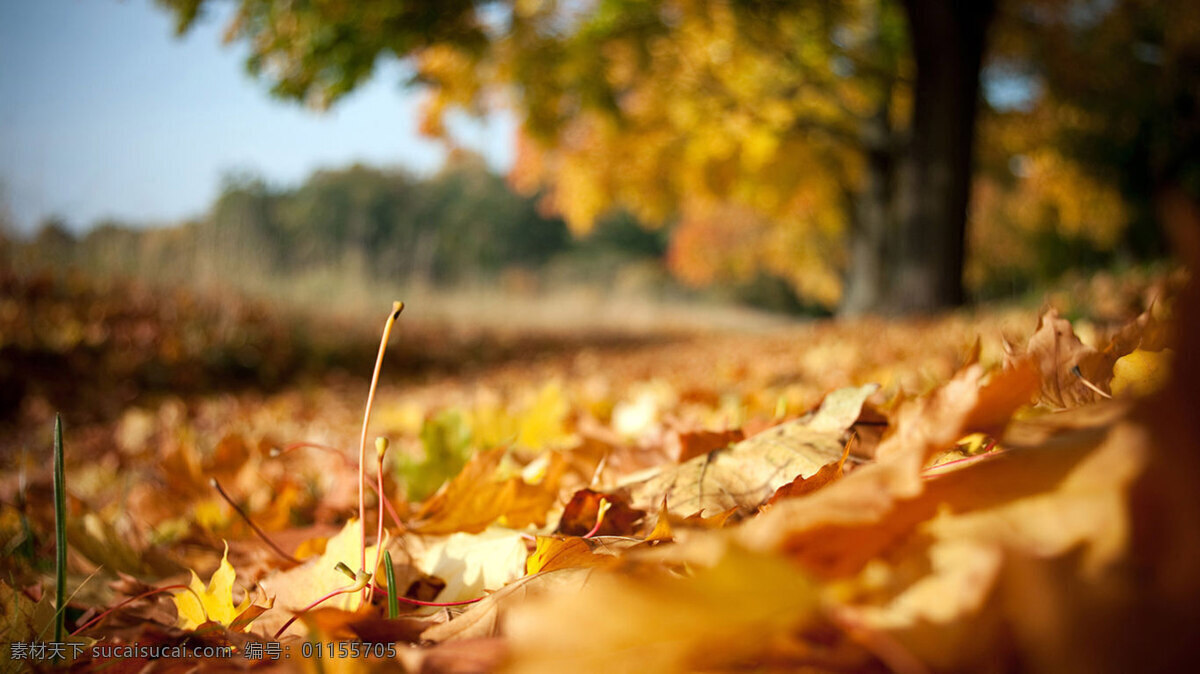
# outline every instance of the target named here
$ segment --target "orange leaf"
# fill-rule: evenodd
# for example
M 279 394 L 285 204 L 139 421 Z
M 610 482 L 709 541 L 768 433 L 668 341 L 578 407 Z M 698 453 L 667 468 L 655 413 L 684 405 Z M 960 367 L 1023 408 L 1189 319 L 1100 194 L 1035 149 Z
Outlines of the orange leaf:
M 541 572 L 574 567 L 580 568 L 606 565 L 616 561 L 614 556 L 596 554 L 587 540 L 576 537 L 558 537 L 538 536 L 537 547 L 526 561 L 526 574 L 531 575 Z
M 837 461 L 825 465 L 815 474 L 807 478 L 801 475 L 791 482 L 779 488 L 766 504 L 770 505 L 781 499 L 798 497 L 813 492 L 831 482 L 842 477 L 844 463 L 849 455 L 850 447 L 854 440 L 852 440 L 846 444 L 842 457 Z
M 599 512 L 601 499 L 607 500 L 611 504 L 596 534 L 601 535 L 631 535 L 635 530 L 634 524 L 645 516 L 645 511 L 631 508 L 627 497 L 622 494 L 604 494 L 588 489 L 583 489 L 576 492 L 565 508 L 558 529 L 559 533 L 575 536 L 583 536 L 594 528 Z
M 647 542 L 668 541 L 674 538 L 669 519 L 669 514 L 665 497 L 660 508 L 655 526 L 650 533 L 644 540 Z
M 1041 373 L 1041 386 L 1040 399 L 1054 407 L 1068 408 L 1096 401 L 1103 397 L 1087 385 L 1083 380 L 1106 391 L 1111 376 L 1112 364 L 1120 354 L 1105 354 L 1085 344 L 1075 335 L 1071 322 L 1060 317 L 1055 309 L 1050 309 L 1040 318 L 1036 331 L 1030 338 L 1025 351 L 1031 357 Z
M 735 506 L 727 510 L 709 517 L 705 517 L 698 512 L 685 518 L 682 523 L 699 527 L 705 529 L 718 529 L 723 528 L 731 517 L 740 510 L 740 506 Z
M 707 454 L 712 451 L 721 449 L 745 439 L 744 432 L 740 429 L 722 431 L 708 431 L 704 430 L 677 433 L 680 446 L 680 450 L 677 461 L 681 463 L 697 456 Z
M 565 463 L 559 454 L 553 454 L 546 474 L 538 484 L 528 484 L 519 475 L 497 480 L 496 473 L 505 455 L 505 449 L 495 449 L 478 453 L 469 460 L 460 473 L 442 490 L 425 502 L 411 528 L 422 533 L 439 534 L 459 532 L 477 533 L 504 517 L 508 526 L 518 528 L 531 524 L 541 525 L 557 497 L 558 482 L 565 469 Z

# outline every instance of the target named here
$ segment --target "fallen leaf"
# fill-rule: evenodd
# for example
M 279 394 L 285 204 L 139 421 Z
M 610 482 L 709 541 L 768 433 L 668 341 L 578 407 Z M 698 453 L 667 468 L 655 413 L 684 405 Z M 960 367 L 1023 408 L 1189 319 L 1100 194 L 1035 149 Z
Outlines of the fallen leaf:
M 768 499 L 778 488 L 800 476 L 812 476 L 827 464 L 836 461 L 843 455 L 844 434 L 857 418 L 864 402 L 878 387 L 873 384 L 862 387 L 843 389 L 829 394 L 816 413 L 808 417 L 776 426 L 725 449 L 694 458 L 678 466 L 667 467 L 650 479 L 629 486 L 632 506 L 645 510 L 666 499 L 670 513 L 682 517 L 698 513 L 724 512 L 732 508 L 756 508 Z
M 440 579 L 446 583 L 436 600 L 443 602 L 451 602 L 480 598 L 487 591 L 499 589 L 507 583 L 524 575 L 527 554 L 524 537 L 520 532 L 499 527 L 492 527 L 477 534 L 458 532 L 445 537 L 427 538 L 425 550 L 417 555 L 413 563 L 423 573 Z
M 779 500 L 787 498 L 794 498 L 808 494 L 842 477 L 844 463 L 849 454 L 851 442 L 847 442 L 843 455 L 838 461 L 824 465 L 814 474 L 808 477 L 798 476 L 791 482 L 777 489 L 768 501 L 767 505 L 773 504 Z
M 502 623 L 511 647 L 510 670 L 518 672 L 605 671 L 678 672 L 742 667 L 765 658 L 776 643 L 814 618 L 820 599 L 813 584 L 797 568 L 780 558 L 729 547 L 714 566 L 696 571 L 694 577 L 680 578 L 652 571 L 634 575 L 595 571 L 580 591 L 548 593 L 515 606 Z
M 1113 368 L 1113 377 L 1111 385 L 1113 395 L 1127 395 L 1143 397 L 1163 389 L 1167 382 L 1174 353 L 1170 348 L 1155 352 L 1136 349 L 1130 353 L 1118 359 Z
M 677 461 L 684 462 L 715 450 L 722 449 L 745 439 L 745 435 L 741 429 L 722 431 L 709 431 L 705 430 L 681 432 L 677 433 L 677 439 L 680 447 Z
M 608 565 L 615 561 L 615 557 L 610 554 L 598 554 L 594 552 L 591 541 L 577 537 L 560 537 L 538 536 L 536 544 L 536 548 L 526 561 L 526 574 L 531 575 L 542 572 L 575 567 L 579 568 Z
M 454 411 L 448 411 L 437 415 L 422 424 L 419 435 L 424 454 L 420 459 L 401 454 L 397 460 L 398 473 L 405 487 L 408 499 L 415 502 L 424 500 L 445 482 L 459 473 L 468 460 L 471 448 L 471 432 L 462 415 Z
M 89 512 L 78 518 L 67 518 L 68 537 L 74 550 L 98 565 L 129 574 L 149 576 L 168 576 L 181 573 L 183 569 L 160 548 L 137 543 L 117 530 L 112 522 L 108 522 L 93 512 Z
M 660 506 L 655 525 L 645 539 L 646 543 L 655 542 L 660 542 L 673 540 L 674 536 L 669 519 L 669 514 L 665 499 Z
M 546 384 L 527 405 L 519 417 L 516 444 L 533 449 L 544 449 L 562 446 L 569 443 L 573 438 L 567 427 L 567 420 L 570 413 L 570 405 L 565 396 L 561 383 L 557 381 L 551 381 Z
M 472 674 L 499 670 L 507 655 L 507 644 L 504 639 L 496 637 L 482 637 L 440 643 L 430 647 L 419 648 L 413 647 L 399 652 L 399 658 L 405 672 L 418 672 L 422 674 Z
M 496 636 L 499 630 L 500 621 L 512 608 L 523 604 L 533 597 L 542 595 L 573 596 L 588 583 L 596 569 L 572 567 L 523 577 L 488 595 L 449 621 L 432 627 L 422 633 L 422 639 L 439 643 L 450 641 Z
M 506 453 L 503 448 L 476 453 L 456 477 L 422 506 L 410 528 L 415 531 L 428 534 L 447 534 L 457 532 L 478 533 L 502 518 L 507 526 L 521 528 L 530 524 L 541 525 L 545 523 L 546 515 L 556 502 L 559 481 L 565 469 L 565 461 L 557 454 L 552 454 L 544 476 L 535 484 L 528 483 L 520 474 L 502 478 L 498 473 Z
M 1017 457 L 1005 456 L 936 479 L 919 499 L 900 505 L 889 519 L 909 529 L 909 534 L 896 533 L 888 552 L 876 549 L 876 569 L 863 572 L 864 576 L 890 576 L 890 599 L 869 598 L 846 609 L 858 624 L 888 632 L 921 660 L 940 669 L 972 669 L 1003 648 L 1005 632 L 983 618 L 988 598 L 993 597 L 1007 559 L 1059 559 L 1072 554 L 1077 578 L 1095 581 L 1126 556 L 1130 537 L 1129 488 L 1142 470 L 1149 446 L 1146 431 L 1126 422 L 1109 429 L 1073 432 L 1050 446 L 1017 450 Z M 809 557 L 816 549 L 791 546 L 792 553 Z M 882 529 L 858 531 L 859 540 L 870 539 Z M 965 623 L 974 627 L 966 632 L 956 627 Z M 814 545 L 818 532 L 807 539 Z
M 179 591 L 174 594 L 174 599 L 179 615 L 179 626 L 186 630 L 195 630 L 208 623 L 217 623 L 233 631 L 244 631 L 252 621 L 273 605 L 273 598 L 268 600 L 266 605 L 253 605 L 249 596 L 244 597 L 240 605 L 233 604 L 233 585 L 237 574 L 228 560 L 228 545 L 226 545 L 220 564 L 206 587 L 195 572 L 191 571 L 190 591 Z
M 1101 397 L 1080 380 L 1085 378 L 1094 385 L 1104 388 L 1111 373 L 1111 361 L 1095 349 L 1083 343 L 1075 334 L 1070 321 L 1060 317 L 1055 309 L 1049 309 L 1040 318 L 1036 329 L 1027 344 L 1025 353 L 1035 361 L 1041 373 L 1041 381 L 1039 399 L 1054 408 L 1061 409 L 1093 402 Z M 1077 367 L 1080 375 L 1074 374 Z
M 697 512 L 677 522 L 679 524 L 701 529 L 705 529 L 712 530 L 724 528 L 736 514 L 737 516 L 741 510 L 741 506 L 734 506 L 726 510 L 706 517 Z
M 996 432 L 1020 405 L 1022 400 L 1032 397 L 1038 383 L 1020 363 L 997 373 L 984 383 L 984 369 L 976 364 L 964 368 L 949 382 L 920 399 L 907 402 L 897 414 L 896 429 L 877 449 L 877 462 L 866 465 L 802 499 L 786 499 L 776 502 L 771 508 L 737 529 L 737 539 L 751 549 L 779 549 L 800 536 L 807 542 L 817 532 L 833 531 L 828 541 L 820 540 L 821 552 L 812 558 L 813 567 L 833 575 L 855 571 L 892 541 L 894 532 L 881 531 L 879 536 L 857 538 L 865 527 L 885 521 L 901 503 L 919 497 L 926 486 L 920 474 L 931 454 L 954 446 L 958 439 L 974 431 Z M 997 387 L 1006 389 L 1016 386 L 1020 393 L 1008 391 L 992 393 L 986 389 Z M 900 527 L 905 532 L 926 513 Z
M 561 517 L 557 532 L 571 536 L 584 536 L 594 528 L 601 508 L 600 504 L 602 500 L 609 504 L 599 528 L 594 535 L 632 535 L 637 522 L 644 518 L 646 512 L 629 507 L 628 497 L 621 493 L 605 494 L 588 489 L 583 489 L 576 492 L 567 504 Z
M 260 587 L 273 594 L 279 607 L 292 612 L 297 612 L 329 593 L 352 584 L 352 580 L 336 568 L 340 561 L 353 571 L 361 568 L 361 531 L 356 518 L 350 518 L 339 532 L 328 540 L 320 557 L 311 557 L 299 566 L 270 574 L 260 582 Z M 324 602 L 319 606 L 347 611 L 357 611 L 363 604 L 362 593 L 353 592 L 338 595 Z M 368 567 L 375 561 L 377 546 L 367 546 L 366 557 Z M 271 623 L 274 628 L 282 625 L 287 616 L 273 614 Z M 385 548 L 388 536 L 385 530 Z

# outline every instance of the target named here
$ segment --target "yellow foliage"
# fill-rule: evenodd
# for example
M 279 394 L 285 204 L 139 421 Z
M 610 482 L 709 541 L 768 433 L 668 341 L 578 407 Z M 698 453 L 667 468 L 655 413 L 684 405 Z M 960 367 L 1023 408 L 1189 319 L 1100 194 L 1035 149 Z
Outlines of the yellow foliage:
M 538 391 L 532 402 L 520 417 L 517 438 L 518 445 L 534 449 L 544 449 L 563 445 L 572 439 L 572 434 L 567 431 L 566 423 L 571 407 L 564 393 L 561 383 L 557 381 L 551 381 Z
M 528 394 L 518 404 L 507 408 L 495 402 L 484 401 L 474 407 L 468 416 L 468 424 L 471 429 L 475 446 L 487 449 L 514 443 L 520 446 L 538 450 L 559 447 L 569 443 L 574 437 L 568 428 L 567 423 L 571 407 L 560 381 L 550 381 L 535 393 Z
M 699 570 L 691 579 L 674 578 L 664 574 L 647 577 L 601 573 L 593 574 L 581 591 L 539 597 L 514 608 L 505 623 L 505 634 L 510 638 L 518 671 L 532 672 L 585 671 L 688 671 L 733 667 L 769 647 L 812 618 L 819 604 L 814 586 L 799 569 L 780 558 L 729 547 L 713 567 Z
M 541 118 L 527 120 L 512 181 L 524 192 L 548 188 L 546 205 L 564 216 L 574 232 L 587 232 L 606 211 L 620 205 L 647 224 L 660 225 L 676 214 L 683 217 L 674 237 L 671 269 L 687 282 L 698 285 L 727 280 L 746 281 L 762 270 L 787 280 L 799 294 L 830 306 L 838 301 L 845 255 L 842 249 L 846 225 L 846 192 L 859 183 L 859 148 L 844 141 L 855 133 L 855 122 L 846 111 L 873 110 L 884 102 L 879 91 L 859 78 L 840 78 L 830 73 L 831 58 L 841 49 L 829 41 L 827 19 L 816 7 L 797 6 L 769 25 L 747 19 L 735 4 L 724 0 L 667 3 L 673 21 L 669 33 L 650 35 L 642 46 L 619 31 L 600 40 L 600 76 L 613 90 L 617 113 L 580 103 L 578 92 L 551 85 L 536 92 L 552 99 L 535 101 L 539 109 L 571 110 L 554 129 L 543 128 Z M 851 30 L 868 19 L 869 10 L 855 5 L 838 10 Z M 574 77 L 586 65 L 564 63 L 558 68 Z M 570 47 L 546 38 L 569 61 Z M 712 245 L 717 241 L 735 241 L 733 246 Z
M 230 628 L 240 615 L 251 606 L 251 599 L 247 595 L 239 605 L 234 605 L 232 595 L 236 572 L 227 559 L 228 545 L 226 544 L 220 565 L 213 574 L 207 587 L 200 579 L 195 572 L 191 571 L 190 591 L 180 591 L 174 595 L 174 600 L 179 616 L 179 626 L 186 630 L 194 630 L 206 623 L 213 622 Z

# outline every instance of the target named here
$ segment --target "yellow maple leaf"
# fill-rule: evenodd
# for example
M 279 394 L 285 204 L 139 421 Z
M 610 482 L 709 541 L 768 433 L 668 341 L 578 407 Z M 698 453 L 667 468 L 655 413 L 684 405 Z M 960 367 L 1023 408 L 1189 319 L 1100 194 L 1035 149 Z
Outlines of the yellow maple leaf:
M 519 474 L 501 478 L 501 465 L 507 453 L 503 448 L 478 453 L 470 459 L 459 474 L 447 486 L 425 502 L 412 525 L 412 530 L 425 534 L 449 534 L 457 532 L 479 533 L 495 522 L 516 529 L 532 524 L 543 526 L 547 514 L 557 499 L 559 481 L 566 469 L 566 462 L 558 453 L 552 454 L 544 470 L 536 469 L 532 477 L 540 478 L 536 484 L 529 483 Z
M 207 587 L 193 570 L 189 589 L 175 594 L 174 599 L 179 616 L 180 627 L 186 630 L 194 630 L 209 622 L 216 623 L 235 630 L 243 630 L 248 626 L 250 621 L 268 607 L 253 607 L 249 595 L 238 605 L 234 605 L 232 595 L 236 572 L 227 559 L 228 545 L 226 544 L 220 565 L 213 574 Z M 257 610 L 249 620 L 243 617 L 248 611 Z

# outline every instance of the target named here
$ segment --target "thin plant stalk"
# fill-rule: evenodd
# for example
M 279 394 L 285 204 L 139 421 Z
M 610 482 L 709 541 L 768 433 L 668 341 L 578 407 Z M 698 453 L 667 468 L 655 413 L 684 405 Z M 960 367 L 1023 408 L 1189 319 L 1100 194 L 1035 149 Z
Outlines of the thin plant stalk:
M 366 568 L 366 560 L 367 528 L 365 514 L 365 503 L 364 492 L 366 480 L 365 472 L 367 435 L 374 397 L 384 357 L 392 328 L 405 306 L 402 302 L 397 301 L 393 303 L 392 311 L 388 317 L 384 328 L 368 394 L 360 438 L 359 467 L 359 476 L 358 481 L 359 495 L 360 551 L 360 567 L 364 572 Z
M 240 516 L 242 520 L 248 524 L 256 535 L 276 554 L 292 564 L 299 565 L 301 562 L 291 555 L 288 554 L 275 543 L 249 516 L 224 490 L 217 479 L 214 477 L 210 479 L 210 484 L 216 489 L 219 494 L 235 511 Z
M 56 413 L 54 431 L 54 471 L 53 476 L 55 505 L 56 561 L 55 643 L 62 643 L 64 631 L 65 613 L 66 568 L 67 539 L 66 530 L 66 510 L 64 464 L 64 454 L 61 415 Z
M 371 573 L 377 572 L 383 547 L 383 523 L 384 519 L 383 490 L 383 462 L 388 446 L 387 438 L 380 437 L 376 439 L 377 457 L 377 492 L 380 496 L 377 520 L 376 552 Z M 370 604 L 374 596 L 375 584 L 371 584 L 368 589 L 366 603 Z

